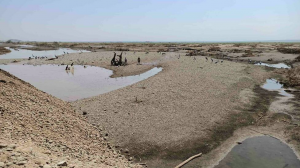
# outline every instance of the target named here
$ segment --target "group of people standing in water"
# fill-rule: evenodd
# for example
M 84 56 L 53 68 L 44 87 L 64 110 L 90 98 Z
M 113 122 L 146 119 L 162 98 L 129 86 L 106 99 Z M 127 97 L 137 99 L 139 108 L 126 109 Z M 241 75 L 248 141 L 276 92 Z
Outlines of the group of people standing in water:
M 122 56 L 123 52 L 122 51 L 120 55 L 117 55 L 114 51 L 114 55 L 111 61 L 111 66 L 123 66 L 127 65 L 127 60 L 126 56 L 124 62 L 122 60 Z M 139 65 L 141 61 L 140 57 L 139 56 L 137 60 L 138 62 Z M 120 58 L 115 58 L 118 56 Z

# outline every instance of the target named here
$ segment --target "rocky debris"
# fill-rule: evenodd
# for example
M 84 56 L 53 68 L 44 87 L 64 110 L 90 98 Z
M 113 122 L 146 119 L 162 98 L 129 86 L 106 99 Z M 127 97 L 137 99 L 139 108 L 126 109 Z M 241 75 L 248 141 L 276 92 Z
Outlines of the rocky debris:
M 0 87 L 2 92 L 0 95 L 0 152 L 1 161 L 5 166 L 12 165 L 26 167 L 57 167 L 57 163 L 62 166 L 71 164 L 77 167 L 138 167 L 140 166 L 131 164 L 125 157 L 117 157 L 120 155 L 114 152 L 114 147 L 103 140 L 100 130 L 87 122 L 82 115 L 76 113 L 70 104 L 38 90 L 28 83 L 23 81 L 0 69 L 0 79 L 8 82 L 4 83 L 0 81 Z M 92 159 L 96 161 L 91 164 Z M 63 159 L 63 163 L 58 162 Z
M 16 145 L 12 144 L 7 146 L 4 148 L 4 150 L 9 151 L 13 151 L 16 147 Z
M 247 50 L 246 49 L 245 54 L 242 55 L 242 57 L 254 57 L 255 56 L 251 50 Z
M 208 49 L 208 52 L 219 51 L 221 51 L 221 48 L 219 47 L 212 47 Z
M 200 52 L 198 54 L 198 50 L 193 50 L 189 51 L 186 55 L 187 56 L 195 56 L 199 54 Z
M 0 168 L 3 168 L 5 165 L 3 162 L 0 162 Z
M 51 168 L 53 167 L 47 164 L 41 167 L 44 168 Z
M 295 58 L 296 63 L 297 62 L 300 62 L 300 54 L 299 56 Z
M 300 49 L 298 48 L 277 48 L 278 51 L 285 54 L 300 54 Z
M 300 67 L 296 67 L 296 68 L 289 69 L 286 74 L 286 77 L 285 81 L 283 81 L 284 84 L 288 86 L 300 86 Z
M 26 161 L 19 161 L 21 162 L 17 162 L 16 165 L 24 165 L 28 162 Z
M 11 52 L 10 50 L 3 47 L 0 47 L 0 55 L 5 54 Z
M 184 47 L 184 48 L 181 49 L 183 50 L 195 50 L 193 49 L 188 47 Z
M 228 52 L 233 53 L 241 53 L 246 52 L 244 50 L 238 49 L 233 49 Z
M 0 149 L 7 147 L 7 145 L 5 144 L 0 144 Z
M 67 166 L 67 162 L 66 161 L 62 161 L 60 162 L 56 165 L 62 167 L 63 166 Z

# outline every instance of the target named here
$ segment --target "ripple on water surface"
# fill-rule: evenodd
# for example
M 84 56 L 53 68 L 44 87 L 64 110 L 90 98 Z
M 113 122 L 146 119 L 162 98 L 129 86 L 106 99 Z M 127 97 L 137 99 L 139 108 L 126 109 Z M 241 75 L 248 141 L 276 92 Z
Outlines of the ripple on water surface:
M 75 65 L 71 70 L 67 71 L 65 70 L 65 66 L 51 65 L 41 65 L 36 66 L 28 65 L 0 65 L 0 69 L 2 69 L 33 85 L 34 86 L 39 89 L 63 100 L 69 101 L 73 101 L 105 93 L 130 85 L 145 79 L 154 75 L 161 71 L 163 69 L 156 67 L 142 74 L 133 76 L 114 78 L 108 77 L 114 73 L 110 70 L 99 67 L 87 66 L 89 67 L 84 68 L 84 66 Z

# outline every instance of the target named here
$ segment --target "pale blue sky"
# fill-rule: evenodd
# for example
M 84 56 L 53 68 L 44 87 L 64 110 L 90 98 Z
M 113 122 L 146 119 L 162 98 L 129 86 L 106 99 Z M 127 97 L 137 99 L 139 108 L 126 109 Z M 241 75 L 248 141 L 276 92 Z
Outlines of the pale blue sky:
M 300 40 L 300 0 L 186 0 L 95 0 L 91 1 L 87 0 L 82 1 L 68 0 L 0 0 L 0 40 L 15 39 L 35 41 L 251 41 L 274 40 Z

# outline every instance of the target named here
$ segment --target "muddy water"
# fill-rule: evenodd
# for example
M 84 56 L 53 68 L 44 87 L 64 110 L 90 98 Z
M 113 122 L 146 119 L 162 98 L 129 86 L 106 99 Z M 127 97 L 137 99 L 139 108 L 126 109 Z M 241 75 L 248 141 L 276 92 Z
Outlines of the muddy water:
M 127 86 L 145 79 L 152 76 L 156 74 L 162 70 L 162 68 L 154 68 L 140 75 L 124 77 L 114 78 L 109 77 L 113 72 L 109 70 L 99 67 L 95 67 L 89 66 L 85 68 L 82 66 L 76 65 L 68 71 L 65 70 L 65 66 L 51 65 L 34 66 L 32 65 L 0 65 L 0 69 L 4 70 L 31 84 L 37 88 L 43 91 L 61 99 L 67 101 L 73 101 L 105 93 Z
M 78 53 L 82 51 L 83 52 L 88 52 L 90 51 L 82 50 L 74 50 L 66 48 L 61 48 L 57 50 L 49 50 L 39 51 L 35 51 L 24 49 L 21 48 L 29 48 L 32 46 L 28 45 L 24 45 L 22 46 L 16 50 L 8 47 L 4 47 L 10 50 L 12 52 L 2 55 L 0 55 L 0 59 L 13 59 L 24 58 L 28 58 L 33 56 L 42 57 L 46 57 L 51 58 L 56 56 L 54 55 L 61 55 L 65 53 Z
M 268 136 L 261 136 L 259 137 L 249 138 L 242 142 L 242 144 L 235 146 L 231 151 L 215 168 L 300 168 L 300 162 L 295 154 L 293 150 L 279 140 Z
M 291 67 L 283 63 L 274 64 L 260 63 L 256 63 L 255 65 L 265 66 L 269 67 L 278 68 L 289 68 L 287 69 L 291 68 Z

